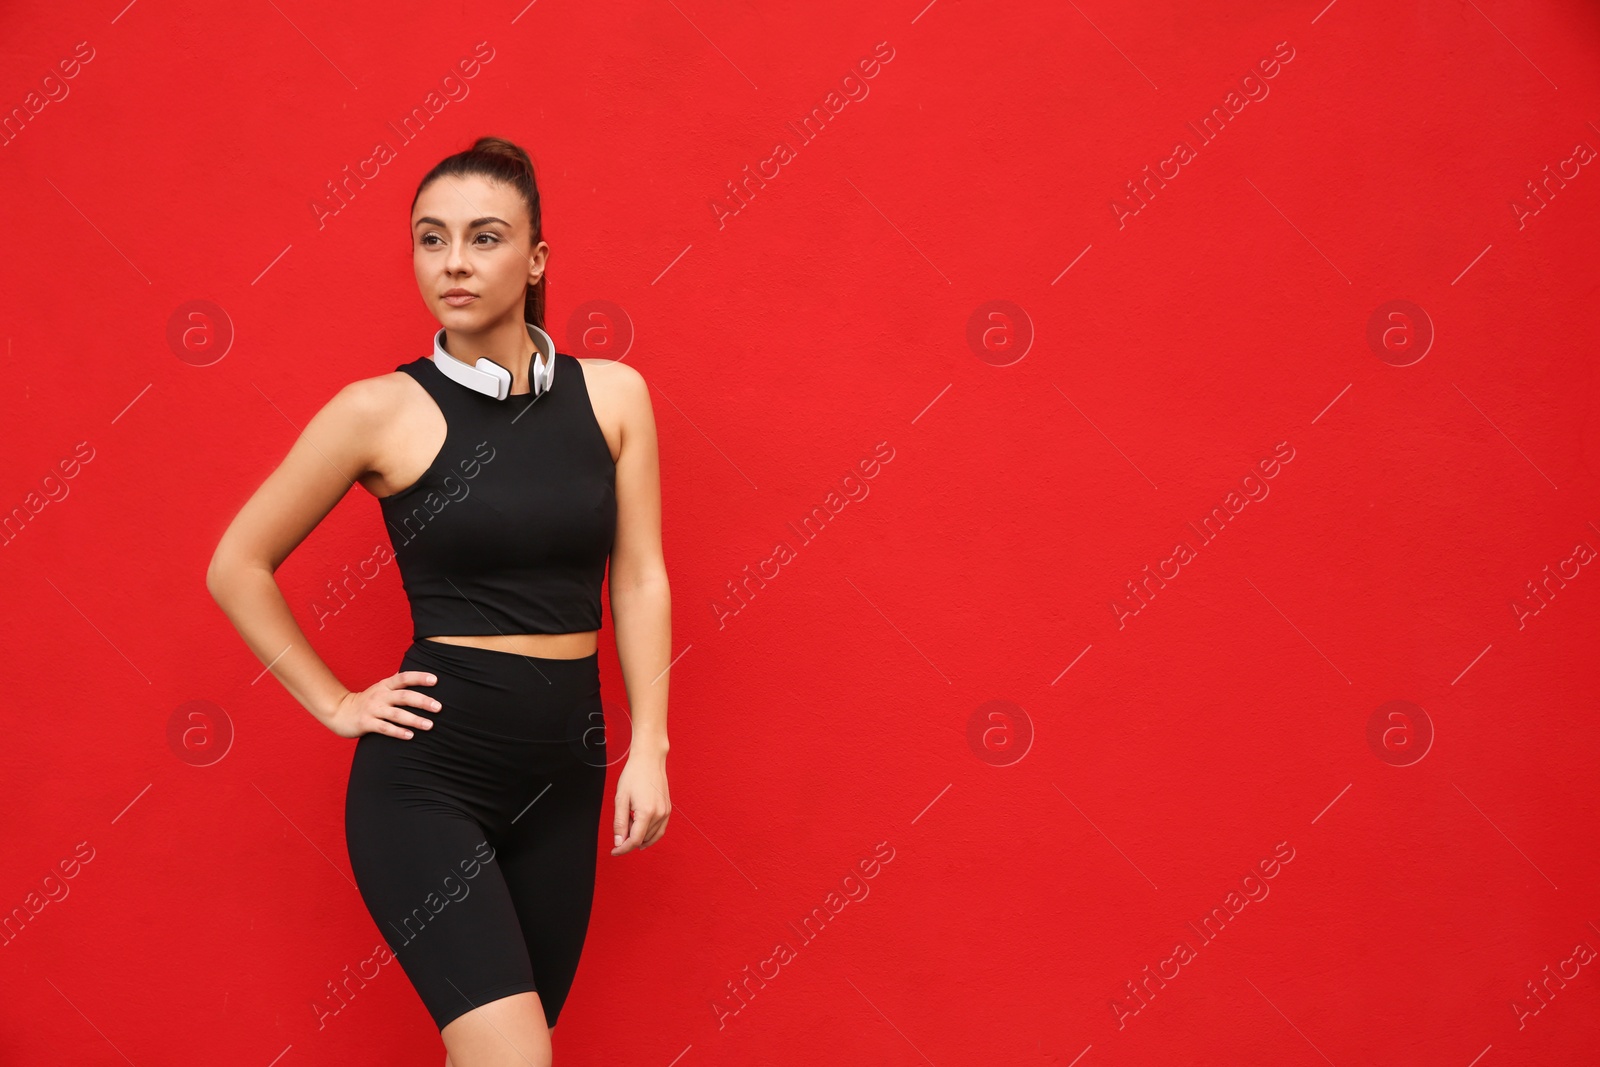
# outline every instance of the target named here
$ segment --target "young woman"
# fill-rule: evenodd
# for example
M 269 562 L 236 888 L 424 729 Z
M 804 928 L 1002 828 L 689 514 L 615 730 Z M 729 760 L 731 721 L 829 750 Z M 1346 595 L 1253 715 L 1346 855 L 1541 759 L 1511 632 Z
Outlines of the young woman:
M 607 560 L 616 645 L 632 714 L 632 741 L 614 799 L 613 856 L 656 843 L 671 812 L 666 777 L 670 599 L 662 552 L 657 441 L 647 384 L 629 365 L 557 353 L 544 327 L 546 257 L 536 176 L 526 152 L 508 141 L 486 137 L 440 163 L 422 179 L 411 210 L 411 252 L 421 296 L 440 323 L 430 354 L 344 387 L 314 416 L 282 462 L 238 513 L 215 550 L 206 585 L 250 648 L 299 702 L 335 734 L 357 740 L 347 783 L 345 825 L 350 864 L 365 904 L 442 1034 L 448 1067 L 550 1064 L 553 1027 L 574 978 L 591 910 L 607 757 L 600 693 L 597 643 Z M 414 638 L 395 673 L 360 690 L 347 689 L 314 652 L 276 585 L 273 572 L 357 481 L 378 499 L 412 615 Z

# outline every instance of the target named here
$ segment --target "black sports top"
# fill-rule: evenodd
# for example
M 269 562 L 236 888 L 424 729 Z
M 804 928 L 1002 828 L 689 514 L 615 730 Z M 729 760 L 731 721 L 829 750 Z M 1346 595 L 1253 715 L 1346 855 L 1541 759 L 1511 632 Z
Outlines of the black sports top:
M 615 464 L 589 399 L 581 365 L 576 358 L 556 352 L 552 387 L 540 394 L 514 394 L 501 401 L 447 377 L 428 355 L 396 367 L 416 379 L 437 403 L 448 425 L 444 443 L 423 476 L 402 491 L 379 499 L 413 618 L 414 637 L 581 632 L 601 629 L 601 587 L 615 536 Z

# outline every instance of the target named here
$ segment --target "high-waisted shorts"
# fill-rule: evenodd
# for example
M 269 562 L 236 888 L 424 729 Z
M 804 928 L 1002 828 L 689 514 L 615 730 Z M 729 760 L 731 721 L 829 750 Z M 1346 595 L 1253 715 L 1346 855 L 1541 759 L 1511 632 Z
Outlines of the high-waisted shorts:
M 435 724 L 404 739 L 370 731 L 358 737 L 348 779 L 345 815 L 347 846 L 356 884 L 372 917 L 440 1030 L 462 1014 L 494 999 L 536 990 L 549 1026 L 554 1026 L 575 975 L 591 912 L 607 760 L 597 652 L 578 659 L 551 659 L 417 638 L 406 652 L 399 669 L 432 672 L 438 683 L 409 687 L 441 702 L 441 711 L 407 708 Z

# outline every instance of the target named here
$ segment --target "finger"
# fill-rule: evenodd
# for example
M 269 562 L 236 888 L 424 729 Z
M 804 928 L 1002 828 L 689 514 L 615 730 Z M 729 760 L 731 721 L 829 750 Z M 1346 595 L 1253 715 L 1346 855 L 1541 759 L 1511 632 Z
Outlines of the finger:
M 413 735 L 412 731 L 396 725 L 376 715 L 371 715 L 366 722 L 366 732 L 379 733 L 403 739 L 410 739 Z
M 664 834 L 669 816 L 662 816 L 652 824 L 651 828 L 646 835 L 641 847 L 648 847 L 656 843 Z
M 397 724 L 418 729 L 432 729 L 434 725 L 433 721 L 398 707 L 392 707 L 385 718 Z
M 619 854 L 628 830 L 628 816 L 630 801 L 629 797 L 619 793 L 614 800 L 615 810 L 613 822 L 614 847 L 613 854 Z
M 650 817 L 647 813 L 635 812 L 630 833 L 622 847 L 624 853 L 640 846 L 647 830 Z
M 413 685 L 432 685 L 437 683 L 437 676 L 428 672 L 411 670 L 399 672 L 386 681 L 391 682 L 391 688 L 400 688 Z
M 442 704 L 435 698 L 427 694 L 407 689 L 394 690 L 394 699 L 396 703 L 413 707 L 417 707 L 436 712 L 442 709 Z
M 614 834 L 615 845 L 612 855 L 623 855 L 638 847 L 642 839 L 644 826 L 648 820 L 643 813 L 634 811 L 631 825 L 625 821 L 619 822 L 626 835 Z M 619 811 L 619 819 L 626 819 L 621 813 L 630 810 L 627 806 L 620 806 Z

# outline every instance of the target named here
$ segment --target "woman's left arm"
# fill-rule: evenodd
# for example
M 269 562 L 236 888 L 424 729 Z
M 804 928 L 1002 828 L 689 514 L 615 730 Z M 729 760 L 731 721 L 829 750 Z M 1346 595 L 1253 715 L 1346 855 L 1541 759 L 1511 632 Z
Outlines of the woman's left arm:
M 655 843 L 665 831 L 671 808 L 666 780 L 668 679 L 671 654 L 670 594 L 662 547 L 660 481 L 657 436 L 648 386 L 633 367 L 615 362 L 600 372 L 609 376 L 608 400 L 620 416 L 621 446 L 616 465 L 617 524 L 609 571 L 610 600 L 617 649 L 632 717 L 632 739 L 628 759 L 618 780 L 613 824 L 615 856 Z

